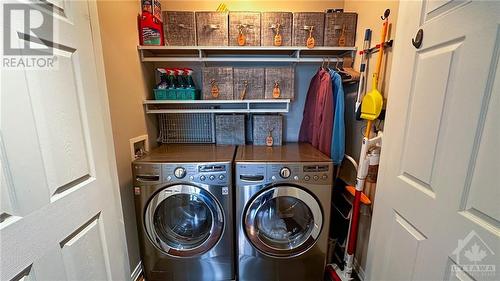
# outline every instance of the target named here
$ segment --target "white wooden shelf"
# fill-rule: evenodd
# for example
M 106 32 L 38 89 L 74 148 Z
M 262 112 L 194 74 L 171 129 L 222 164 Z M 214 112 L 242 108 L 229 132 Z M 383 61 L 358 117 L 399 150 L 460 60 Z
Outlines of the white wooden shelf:
M 321 62 L 327 57 L 333 62 L 338 60 L 342 60 L 342 57 L 347 55 L 354 56 L 356 51 L 356 47 L 317 47 L 310 49 L 306 47 L 292 47 L 288 46 L 278 47 L 266 47 L 260 46 L 254 47 L 242 46 L 244 47 L 232 46 L 138 46 L 142 62 L 242 62 L 276 62 L 299 63 L 308 63 Z
M 171 113 L 285 113 L 289 112 L 290 99 L 265 99 L 261 100 L 145 100 L 143 103 L 145 106 L 146 113 L 150 114 Z

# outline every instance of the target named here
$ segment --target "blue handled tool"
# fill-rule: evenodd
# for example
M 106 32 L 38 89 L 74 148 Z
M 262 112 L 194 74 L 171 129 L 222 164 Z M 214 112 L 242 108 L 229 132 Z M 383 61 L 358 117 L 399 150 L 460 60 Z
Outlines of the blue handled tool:
M 368 57 L 368 56 L 365 52 L 361 51 L 362 59 L 361 57 L 360 73 L 360 77 L 357 95 L 357 97 L 355 105 L 355 116 L 357 120 L 361 120 L 361 101 L 366 88 L 366 68 Z M 363 48 L 364 51 L 370 47 L 371 35 L 371 29 L 366 29 L 365 32 Z

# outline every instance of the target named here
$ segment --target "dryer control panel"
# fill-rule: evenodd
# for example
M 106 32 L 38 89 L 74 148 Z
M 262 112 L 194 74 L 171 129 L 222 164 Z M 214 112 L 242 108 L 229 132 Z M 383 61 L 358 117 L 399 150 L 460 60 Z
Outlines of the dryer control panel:
M 201 164 L 195 163 L 171 163 L 163 165 L 162 173 L 164 182 L 180 182 L 184 181 L 193 183 L 197 183 L 209 185 L 229 185 L 231 178 L 231 167 L 229 163 L 205 163 Z
M 231 165 L 228 163 L 205 163 L 201 164 L 197 163 L 165 163 L 161 164 L 157 163 L 142 163 L 140 164 L 133 164 L 133 168 L 135 185 L 153 185 L 171 183 L 177 183 L 184 182 L 197 183 L 209 185 L 215 185 L 228 186 L 231 182 Z
M 236 181 L 243 185 L 266 184 L 279 183 L 316 184 L 332 184 L 333 180 L 333 165 L 330 163 L 238 163 L 236 166 Z

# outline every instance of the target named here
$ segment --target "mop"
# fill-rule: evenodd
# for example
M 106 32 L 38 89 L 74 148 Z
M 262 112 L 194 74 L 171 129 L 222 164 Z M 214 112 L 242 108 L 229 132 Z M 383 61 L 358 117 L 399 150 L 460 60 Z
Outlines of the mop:
M 355 188 L 351 187 L 347 187 L 348 190 L 354 191 L 354 200 L 347 245 L 347 252 L 344 259 L 345 263 L 344 270 L 334 264 L 327 267 L 327 272 L 334 281 L 347 281 L 352 280 L 352 275 L 354 256 L 356 246 L 358 230 L 360 209 L 362 201 L 368 203 L 369 199 L 363 192 L 364 185 L 368 171 L 369 162 L 368 159 L 368 152 L 370 148 L 377 145 L 381 147 L 382 136 L 380 135 L 370 139 L 370 135 L 372 127 L 372 123 L 380 114 L 382 107 L 383 99 L 382 95 L 377 88 L 383 53 L 384 44 L 388 25 L 388 18 L 390 11 L 388 8 L 384 14 L 383 20 L 384 20 L 381 37 L 380 48 L 377 60 L 376 70 L 373 75 L 372 90 L 363 97 L 361 108 L 361 118 L 367 119 L 366 131 L 362 143 L 358 168 Z

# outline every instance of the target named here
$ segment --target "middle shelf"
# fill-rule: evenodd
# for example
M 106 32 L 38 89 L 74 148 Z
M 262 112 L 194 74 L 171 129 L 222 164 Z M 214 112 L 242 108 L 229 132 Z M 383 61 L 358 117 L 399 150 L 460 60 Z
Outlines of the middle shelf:
M 259 100 L 145 100 L 143 103 L 145 106 L 146 113 L 150 114 L 173 113 L 288 113 L 289 111 L 290 99 L 263 99 Z

